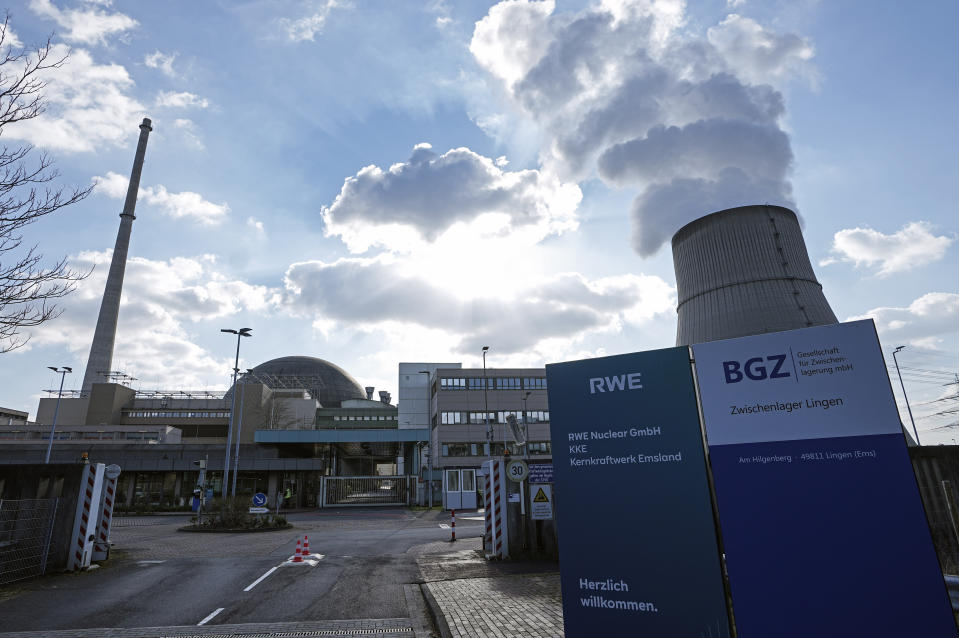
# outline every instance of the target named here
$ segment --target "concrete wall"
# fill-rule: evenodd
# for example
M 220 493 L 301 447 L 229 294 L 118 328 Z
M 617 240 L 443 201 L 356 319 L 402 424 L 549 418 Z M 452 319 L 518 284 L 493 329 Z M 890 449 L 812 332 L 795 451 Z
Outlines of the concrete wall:
M 417 429 L 428 428 L 430 424 L 431 404 L 429 389 L 429 384 L 435 377 L 436 370 L 440 368 L 449 369 L 458 369 L 462 367 L 460 363 L 424 363 L 408 362 L 398 364 L 398 429 Z M 424 374 L 419 371 L 426 371 L 430 372 L 429 378 Z

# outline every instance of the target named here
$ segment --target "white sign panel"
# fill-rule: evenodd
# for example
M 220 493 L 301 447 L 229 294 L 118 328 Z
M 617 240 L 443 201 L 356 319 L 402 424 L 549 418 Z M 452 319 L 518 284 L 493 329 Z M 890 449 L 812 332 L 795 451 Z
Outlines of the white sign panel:
M 717 445 L 899 433 L 901 428 L 889 386 L 889 381 L 871 320 L 867 320 L 693 345 L 709 445 Z
M 553 516 L 551 490 L 552 486 L 548 484 L 530 484 L 531 505 L 530 509 L 533 520 L 552 520 Z

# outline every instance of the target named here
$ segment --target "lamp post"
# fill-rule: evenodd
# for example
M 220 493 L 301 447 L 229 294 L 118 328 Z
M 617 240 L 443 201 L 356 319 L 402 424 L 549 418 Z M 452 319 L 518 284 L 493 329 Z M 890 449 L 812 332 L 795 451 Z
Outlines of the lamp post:
M 524 450 L 524 456 L 527 460 L 529 457 L 529 445 L 530 445 L 528 428 L 527 405 L 527 401 L 532 391 L 526 391 L 523 398 L 523 414 L 524 436 L 525 441 Z
M 238 365 L 239 350 L 241 337 L 251 337 L 252 328 L 242 328 L 238 330 L 226 329 L 219 330 L 224 333 L 228 333 L 237 335 L 237 342 L 235 360 L 235 365 L 233 371 L 233 381 L 230 420 L 228 429 L 223 478 L 222 494 L 223 498 L 227 497 L 228 493 L 232 437 L 235 415 L 236 393 L 236 381 L 239 370 Z
M 237 437 L 235 445 L 233 474 L 231 490 L 231 495 L 235 497 L 238 473 L 238 467 L 240 447 L 240 442 L 242 430 L 242 423 L 244 408 L 244 393 L 246 382 L 246 375 L 241 379 L 240 388 L 240 402 L 241 406 L 237 428 Z M 252 370 L 248 369 L 246 372 L 247 375 L 252 375 Z M 234 395 L 237 389 L 234 384 Z
M 493 431 L 489 420 L 488 399 L 488 381 L 486 373 L 486 355 L 489 349 L 489 346 L 482 346 L 484 389 L 484 415 L 486 426 L 486 434 L 488 442 L 488 457 L 491 462 L 492 459 Z
M 899 378 L 910 419 L 913 427 L 917 445 L 921 445 L 919 439 L 917 430 L 908 399 L 899 367 L 896 355 L 899 351 L 903 350 L 907 346 L 898 346 L 893 352 L 894 361 L 897 370 L 897 374 Z
M 427 381 L 426 387 L 427 401 L 427 414 L 426 418 L 427 424 L 427 428 L 429 435 L 429 441 L 427 445 L 428 477 L 427 484 L 429 508 L 432 509 L 433 503 L 432 449 L 433 449 L 432 443 L 433 437 L 432 431 L 431 408 L 431 395 L 430 370 L 418 371 L 419 374 L 425 374 Z
M 49 464 L 50 460 L 55 433 L 55 431 L 64 382 L 66 373 L 72 373 L 72 368 L 64 366 L 61 368 L 48 366 L 48 368 L 56 373 L 61 374 L 61 381 L 58 393 L 57 402 L 55 407 L 55 411 L 51 428 L 50 437 L 45 457 L 45 464 Z

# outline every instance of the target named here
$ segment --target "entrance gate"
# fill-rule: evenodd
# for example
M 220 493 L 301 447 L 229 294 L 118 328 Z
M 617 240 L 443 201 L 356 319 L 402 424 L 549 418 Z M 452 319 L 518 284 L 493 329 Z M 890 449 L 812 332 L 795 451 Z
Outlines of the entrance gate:
M 338 477 L 324 476 L 321 481 L 318 507 L 369 506 L 396 506 L 409 505 L 412 492 L 411 483 L 416 477 L 404 476 L 372 476 Z

